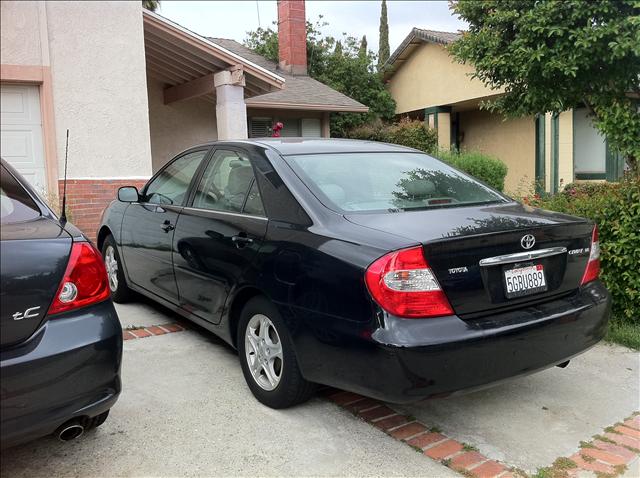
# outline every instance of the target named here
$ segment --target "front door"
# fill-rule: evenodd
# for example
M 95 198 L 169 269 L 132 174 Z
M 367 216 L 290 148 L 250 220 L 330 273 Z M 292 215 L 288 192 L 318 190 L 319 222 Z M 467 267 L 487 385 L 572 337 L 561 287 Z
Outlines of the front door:
M 124 214 L 121 239 L 124 261 L 129 279 L 136 285 L 172 302 L 177 303 L 178 297 L 172 261 L 172 241 L 179 214 L 187 198 L 190 184 L 200 164 L 208 152 L 206 148 L 189 152 L 173 160 L 150 181 L 142 192 L 140 202 L 129 205 Z
M 227 297 L 232 287 L 240 282 L 243 274 L 250 265 L 261 244 L 267 228 L 267 221 L 251 161 L 243 150 L 227 147 L 216 149 L 204 171 L 193 196 L 192 203 L 182 211 L 174 236 L 174 267 L 181 306 L 211 323 L 218 323 Z

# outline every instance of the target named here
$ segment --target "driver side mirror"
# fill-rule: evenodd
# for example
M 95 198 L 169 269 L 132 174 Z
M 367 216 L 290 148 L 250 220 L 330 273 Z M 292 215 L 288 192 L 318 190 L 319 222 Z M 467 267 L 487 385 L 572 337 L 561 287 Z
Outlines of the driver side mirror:
M 125 186 L 119 188 L 117 196 L 118 200 L 122 202 L 139 202 L 139 194 L 137 188 L 133 186 Z

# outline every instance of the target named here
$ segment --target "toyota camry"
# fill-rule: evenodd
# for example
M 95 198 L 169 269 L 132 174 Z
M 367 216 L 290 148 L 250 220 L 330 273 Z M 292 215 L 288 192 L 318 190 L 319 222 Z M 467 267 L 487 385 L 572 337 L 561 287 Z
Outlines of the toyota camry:
M 261 140 L 210 143 L 191 148 L 169 161 L 141 190 L 125 186 L 104 213 L 97 242 L 105 260 L 112 297 L 117 302 L 128 300 L 134 292 L 149 297 L 213 332 L 237 349 L 247 384 L 258 401 L 275 408 L 289 407 L 310 397 L 316 384 L 330 385 L 391 402 L 408 402 L 476 388 L 557 365 L 565 366 L 571 358 L 596 344 L 603 336 L 610 313 L 610 296 L 599 278 L 598 228 L 588 220 L 525 206 L 427 154 L 399 146 L 363 141 L 277 138 Z M 216 364 L 201 364 L 214 372 Z

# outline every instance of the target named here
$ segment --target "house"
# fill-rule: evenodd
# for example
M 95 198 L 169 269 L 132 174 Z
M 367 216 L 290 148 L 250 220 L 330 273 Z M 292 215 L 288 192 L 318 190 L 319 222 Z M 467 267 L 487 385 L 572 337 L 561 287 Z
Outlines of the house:
M 67 133 L 69 129 L 67 201 L 74 223 L 93 238 L 103 209 L 115 196 L 118 187 L 125 185 L 143 186 L 150 176 L 175 155 L 191 145 L 218 139 L 236 139 L 268 135 L 274 121 L 284 122 L 283 136 L 329 136 L 329 113 L 339 111 L 366 112 L 369 108 L 306 76 L 306 30 L 304 0 L 278 1 L 280 57 L 278 66 L 231 40 L 205 38 L 157 14 L 143 9 L 139 0 L 126 2 L 39 2 L 0 1 L 0 29 L 1 155 L 50 197 L 61 193 Z
M 548 113 L 529 117 L 505 119 L 500 115 L 481 109 L 481 103 L 503 94 L 502 90 L 491 90 L 479 80 L 471 77 L 474 67 L 457 63 L 448 53 L 447 46 L 458 38 L 459 34 L 414 28 L 386 62 L 384 76 L 391 94 L 396 102 L 396 114 L 422 119 L 437 130 L 439 147 L 444 149 L 473 150 L 480 151 L 501 159 L 508 167 L 505 189 L 512 192 L 523 191 L 537 184 L 539 188 L 551 192 L 556 192 L 566 185 L 577 180 L 616 180 L 623 172 L 623 161 L 607 147 L 607 142 L 592 125 L 585 108 L 577 108 L 554 115 Z

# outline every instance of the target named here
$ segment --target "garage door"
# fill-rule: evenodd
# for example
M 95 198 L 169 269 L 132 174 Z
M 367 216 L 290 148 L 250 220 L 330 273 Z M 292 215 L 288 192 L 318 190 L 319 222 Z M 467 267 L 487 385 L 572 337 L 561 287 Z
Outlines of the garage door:
M 41 112 L 38 86 L 16 85 L 1 84 L 0 89 L 0 134 L 1 156 L 12 165 L 33 185 L 41 191 L 46 191 L 46 177 L 43 148 Z

